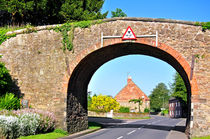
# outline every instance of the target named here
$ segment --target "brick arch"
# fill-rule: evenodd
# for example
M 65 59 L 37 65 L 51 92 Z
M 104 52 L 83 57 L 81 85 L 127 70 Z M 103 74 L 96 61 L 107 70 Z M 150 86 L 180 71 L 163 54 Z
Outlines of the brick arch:
M 185 60 L 181 54 L 171 47 L 163 43 L 160 43 L 159 41 L 157 49 L 158 48 L 166 52 L 176 59 L 183 68 L 187 75 L 189 81 L 190 77 L 191 68 L 189 64 L 186 60 Z M 69 65 L 70 69 L 70 76 L 74 70 L 81 60 L 87 56 L 89 54 L 101 48 L 101 43 L 97 43 L 97 44 L 91 46 L 81 52 L 80 53 L 75 59 L 70 62 L 71 64 Z M 154 40 L 146 38 L 137 38 L 137 39 L 135 42 L 135 43 L 144 44 L 148 45 L 152 47 L 156 47 L 156 43 Z M 194 75 L 191 81 L 190 80 L 191 86 L 191 91 L 192 95 L 198 95 L 198 88 L 196 78 Z M 120 39 L 116 38 L 118 39 L 108 39 L 104 41 L 104 47 L 115 44 L 125 43 Z M 65 78 L 66 82 L 68 82 L 68 78 Z M 67 86 L 65 86 L 65 90 L 67 90 Z
M 67 97 L 67 128 L 70 133 L 76 132 L 87 128 L 87 87 L 90 80 L 95 71 L 103 64 L 114 58 L 125 55 L 132 54 L 142 54 L 152 56 L 162 60 L 168 63 L 172 66 L 179 72 L 183 79 L 187 88 L 189 104 L 188 105 L 190 110 L 190 106 L 191 100 L 190 102 L 191 95 L 198 95 L 198 90 L 197 83 L 195 77 L 190 81 L 190 76 L 191 68 L 189 64 L 178 51 L 167 45 L 162 43 L 158 43 L 158 47 L 156 47 L 156 43 L 154 40 L 147 38 L 139 38 L 134 42 L 125 42 L 118 38 L 110 39 L 104 40 L 104 45 L 102 48 L 100 42 L 92 46 L 88 47 L 80 52 L 75 59 L 71 61 L 71 65 L 69 65 L 70 69 L 70 78 L 68 84 L 65 89 L 68 92 Z M 76 124 L 79 128 L 73 128 Z M 190 113 L 189 112 L 188 119 L 188 123 L 189 121 Z

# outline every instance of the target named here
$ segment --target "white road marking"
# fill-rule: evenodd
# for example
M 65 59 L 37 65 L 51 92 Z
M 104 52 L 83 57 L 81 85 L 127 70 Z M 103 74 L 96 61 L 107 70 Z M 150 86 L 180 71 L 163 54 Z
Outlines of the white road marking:
M 128 133 L 126 134 L 129 135 L 135 132 L 137 130 L 134 130 Z
M 142 127 L 138 128 L 138 130 L 142 129 L 140 128 Z
M 116 139 L 122 139 L 124 137 L 122 136 L 121 136 Z

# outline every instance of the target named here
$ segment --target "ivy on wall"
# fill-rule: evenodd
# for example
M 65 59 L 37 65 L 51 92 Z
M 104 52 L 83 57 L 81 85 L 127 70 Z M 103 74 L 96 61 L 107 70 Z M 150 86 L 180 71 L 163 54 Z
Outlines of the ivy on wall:
M 202 26 L 202 30 L 204 31 L 208 29 L 210 29 L 210 22 L 196 22 L 195 25 L 198 26 Z
M 60 32 L 62 35 L 63 39 L 62 44 L 63 42 L 63 47 L 61 48 L 65 51 L 66 49 L 70 51 L 73 49 L 74 30 L 74 29 L 78 27 L 83 28 L 87 28 L 91 26 L 91 25 L 103 23 L 103 21 L 102 20 L 98 20 L 92 21 L 94 20 L 88 20 L 88 21 L 70 22 L 68 22 L 60 26 L 58 26 L 54 28 L 50 28 L 57 32 Z M 16 34 L 8 35 L 6 35 L 7 32 L 16 30 L 26 28 L 26 29 L 27 30 L 22 33 L 27 33 L 36 32 L 37 30 L 33 27 L 29 25 L 27 25 L 23 27 L 16 27 L 12 28 L 6 27 L 1 27 L 0 30 L 0 45 L 5 41 L 10 38 L 16 36 Z
M 29 25 L 25 25 L 27 26 L 17 27 L 7 27 L 9 26 L 4 27 L 0 27 L 0 45 L 5 41 L 10 38 L 13 37 L 17 36 L 16 35 L 15 33 L 10 35 L 6 35 L 7 32 L 12 31 L 13 31 L 26 28 L 26 32 L 23 33 L 27 33 L 36 32 L 36 31 L 33 26 Z
M 73 45 L 74 33 L 74 29 L 78 27 L 83 28 L 87 28 L 91 26 L 92 25 L 102 23 L 102 21 L 100 20 L 94 21 L 88 20 L 90 21 L 84 21 L 76 22 L 66 23 L 61 26 L 57 26 L 57 27 L 53 29 L 57 32 L 60 32 L 62 35 L 63 39 L 62 44 L 63 42 L 63 47 L 61 48 L 65 51 L 66 49 L 70 51 L 73 49 Z

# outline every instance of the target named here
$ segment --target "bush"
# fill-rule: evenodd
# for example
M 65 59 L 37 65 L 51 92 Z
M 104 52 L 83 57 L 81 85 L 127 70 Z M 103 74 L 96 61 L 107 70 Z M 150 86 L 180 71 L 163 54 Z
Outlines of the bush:
M 32 109 L 21 109 L 23 110 L 11 111 L 4 110 L 0 112 L 0 114 L 4 114 L 5 115 L 0 115 L 0 137 L 3 138 L 16 138 L 20 136 L 34 135 L 40 133 L 45 133 L 51 131 L 52 131 L 55 129 L 55 125 L 56 121 L 53 114 L 49 112 L 45 111 L 38 110 Z
M 9 73 L 9 71 L 1 61 L 0 63 L 0 96 L 5 95 L 7 91 L 8 92 L 9 92 L 11 88 L 12 83 L 12 79 Z M 0 57 L 1 59 L 1 55 Z
M 120 113 L 129 113 L 130 112 L 130 108 L 128 107 L 121 106 L 119 110 Z
M 0 133 L 1 138 L 9 138 L 11 139 L 19 137 L 20 135 L 19 128 L 20 130 L 19 122 L 18 118 L 13 116 L 10 116 L 0 115 L 0 127 L 1 133 Z
M 23 109 L 19 110 L 12 112 L 15 113 L 17 115 L 21 115 L 25 113 L 34 113 L 39 115 L 40 117 L 40 123 L 38 129 L 39 131 L 37 132 L 42 133 L 44 133 L 49 132 L 54 130 L 56 125 L 56 120 L 54 114 L 50 112 L 41 110 L 31 109 Z
M 169 110 L 167 108 L 166 110 L 162 110 L 161 113 L 161 115 L 165 115 L 168 114 Z
M 19 119 L 20 133 L 21 136 L 34 135 L 38 132 L 38 130 L 40 123 L 40 115 L 39 115 L 35 113 L 25 113 L 21 115 L 17 118 Z
M 144 113 L 149 113 L 151 111 L 147 108 L 145 108 L 144 111 Z
M 103 95 L 99 94 L 101 95 L 95 96 L 92 97 L 92 102 L 90 108 L 92 110 L 96 111 L 109 112 L 111 110 L 118 111 L 119 109 L 119 103 L 113 98 L 109 96 Z
M 6 95 L 0 98 L 0 110 L 4 109 L 9 110 L 15 110 L 19 109 L 21 105 L 20 102 L 19 98 L 15 97 L 15 95 L 11 93 L 6 93 Z

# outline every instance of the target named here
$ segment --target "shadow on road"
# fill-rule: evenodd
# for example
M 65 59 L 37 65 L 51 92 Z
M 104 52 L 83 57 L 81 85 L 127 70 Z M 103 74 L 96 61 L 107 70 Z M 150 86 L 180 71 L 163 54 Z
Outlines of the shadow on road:
M 92 122 L 97 122 L 101 124 L 102 124 L 103 129 L 104 128 L 139 128 L 139 127 L 143 128 L 159 130 L 169 131 L 172 130 L 180 132 L 183 132 L 184 134 L 186 127 L 184 126 L 180 126 L 182 125 L 176 126 L 159 125 L 152 124 L 150 125 L 143 123 L 145 124 L 140 124 L 133 122 L 135 123 L 127 123 L 126 122 L 126 120 L 116 119 L 109 118 L 103 117 L 88 117 L 88 120 Z M 127 124 L 122 124 L 125 123 Z

